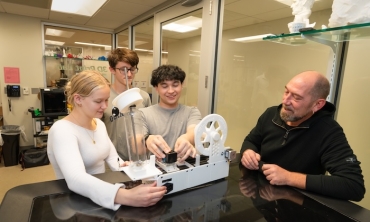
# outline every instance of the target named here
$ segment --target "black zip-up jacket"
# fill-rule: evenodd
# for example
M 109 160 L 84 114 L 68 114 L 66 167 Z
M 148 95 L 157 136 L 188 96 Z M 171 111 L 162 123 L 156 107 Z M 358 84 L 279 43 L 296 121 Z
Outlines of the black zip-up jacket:
M 261 161 L 271 164 L 275 164 L 289 171 L 307 174 L 306 185 L 306 190 L 341 199 L 359 201 L 364 197 L 365 191 L 364 181 L 360 164 L 349 145 L 342 128 L 332 117 L 336 109 L 333 104 L 326 102 L 325 106 L 310 118 L 296 127 L 289 127 L 280 117 L 281 105 L 268 108 L 259 118 L 257 124 L 246 137 L 242 145 L 241 153 L 250 148 L 261 155 Z M 326 170 L 331 176 L 325 175 Z

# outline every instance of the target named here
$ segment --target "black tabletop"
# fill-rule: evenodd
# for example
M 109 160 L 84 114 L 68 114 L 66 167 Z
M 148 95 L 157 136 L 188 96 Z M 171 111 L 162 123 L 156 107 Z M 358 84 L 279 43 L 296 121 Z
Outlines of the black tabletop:
M 370 217 L 370 211 L 348 201 L 339 200 L 297 190 L 289 187 L 275 186 L 270 185 L 258 171 L 249 171 L 239 167 L 239 163 L 231 163 L 230 172 L 227 178 L 184 191 L 165 196 L 162 200 L 152 207 L 140 208 L 122 206 L 116 211 L 105 209 L 95 204 L 89 199 L 69 191 L 64 180 L 52 181 L 19 186 L 8 191 L 0 207 L 0 221 L 35 221 L 39 222 L 54 221 L 342 221 L 368 221 Z M 120 172 L 111 172 L 95 176 L 112 183 L 119 182 L 130 183 L 128 177 Z

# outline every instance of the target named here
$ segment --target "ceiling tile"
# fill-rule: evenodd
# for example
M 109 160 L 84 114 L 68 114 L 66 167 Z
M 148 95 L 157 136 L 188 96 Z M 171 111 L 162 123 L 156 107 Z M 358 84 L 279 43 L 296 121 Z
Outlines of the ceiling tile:
M 92 18 L 87 21 L 86 25 L 92 26 L 101 27 L 108 29 L 113 29 L 121 25 L 132 18 L 132 15 L 130 15 L 122 13 L 114 12 L 107 10 L 99 10 L 99 12 L 95 14 Z
M 134 3 L 147 6 L 151 6 L 151 8 L 155 6 L 157 6 L 167 1 L 165 0 L 118 0 L 118 1 L 130 3 Z
M 33 7 L 25 5 L 21 5 L 4 2 L 1 3 L 5 11 L 6 12 L 12 14 L 27 16 L 32 17 L 42 18 L 46 19 L 48 18 L 49 10 L 40 8 Z
M 150 5 L 140 5 L 135 3 L 118 0 L 111 0 L 105 5 L 104 6 L 104 10 L 109 10 L 114 12 L 118 12 L 137 16 L 142 14 L 148 11 L 152 8 Z
M 228 10 L 225 9 L 224 12 L 224 16 L 223 21 L 225 22 L 223 23 L 228 22 L 235 20 L 240 19 L 245 17 L 246 16 L 232 11 Z
M 285 5 L 274 0 L 259 0 L 255 1 L 250 0 L 246 1 L 237 1 L 226 5 L 225 8 L 226 10 L 230 10 L 240 14 L 250 16 L 263 13 L 263 12 L 267 12 L 283 8 L 289 8 L 289 6 Z
M 82 25 L 86 23 L 90 18 L 91 17 L 77 15 L 75 14 L 70 14 L 53 11 L 50 11 L 50 14 L 49 19 L 53 21 L 59 21 L 67 23 L 77 24 Z
M 227 23 L 229 24 L 223 24 L 223 30 L 233 29 L 234 28 L 238 28 L 231 23 Z
M 2 0 L 2 2 L 13 3 L 13 4 L 24 5 L 38 8 L 49 9 L 51 6 L 51 1 L 49 0 Z
M 264 13 L 253 15 L 253 17 L 264 20 L 265 21 L 269 21 L 284 18 L 288 17 L 292 17 L 293 20 L 293 17 L 291 8 L 282 8 L 280 9 L 271 11 Z
M 246 16 L 240 19 L 233 20 L 229 22 L 224 22 L 224 25 L 227 25 L 232 24 L 232 26 L 237 27 L 245 26 L 250 25 L 256 24 L 259 23 L 264 22 L 263 20 L 256 18 Z

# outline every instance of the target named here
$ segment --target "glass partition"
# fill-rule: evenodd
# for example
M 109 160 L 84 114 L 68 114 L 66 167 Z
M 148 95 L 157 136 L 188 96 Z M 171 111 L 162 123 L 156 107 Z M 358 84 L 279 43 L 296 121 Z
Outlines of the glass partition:
M 368 39 L 370 36 L 370 23 L 364 23 L 362 24 L 354 24 L 346 26 L 310 30 L 298 33 L 271 35 L 265 37 L 262 39 L 266 40 L 284 44 L 292 45 L 308 43 L 307 37 L 312 37 L 316 40 L 324 43 L 328 41 L 333 42 L 353 41 L 364 40 Z
M 154 18 L 152 18 L 142 22 L 138 24 L 133 27 L 134 37 L 134 49 L 137 53 L 139 57 L 139 73 L 135 77 L 135 79 L 133 83 L 134 87 L 137 87 L 147 92 L 151 95 L 152 91 L 152 88 L 150 84 L 150 80 L 153 67 L 153 24 Z
M 161 24 L 162 36 L 162 49 L 161 64 L 169 64 L 176 65 L 185 71 L 186 75 L 181 96 L 179 103 L 191 106 L 197 106 L 198 100 L 198 92 L 200 53 L 202 25 L 202 9 L 197 10 L 177 17 Z M 187 28 L 192 28 L 188 30 L 184 30 Z
M 126 29 L 122 31 L 117 34 L 116 33 L 117 48 L 129 48 L 129 31 L 130 30 Z
M 337 107 L 337 120 L 343 128 L 349 143 L 360 161 L 365 181 L 365 186 L 368 190 L 370 186 L 370 182 L 368 178 L 370 178 L 370 163 L 368 159 L 370 155 L 369 143 L 367 139 L 369 135 L 367 128 L 370 124 L 370 117 L 368 114 L 370 107 L 370 100 L 368 97 L 370 94 L 370 73 L 369 75 L 370 65 L 367 53 L 370 48 L 370 38 L 361 40 L 349 42 L 349 45 L 342 82 L 342 86 L 339 104 Z M 370 193 L 366 192 L 364 199 L 358 204 L 368 209 L 370 206 Z
M 245 137 L 255 125 L 259 117 L 268 107 L 280 104 L 285 84 L 295 75 L 306 70 L 316 70 L 324 74 L 327 73 L 329 61 L 333 53 L 331 48 L 325 45 L 314 42 L 303 44 L 286 45 L 268 41 L 263 41 L 262 37 L 240 42 L 235 39 L 246 37 L 253 37 L 265 34 L 289 33 L 287 24 L 293 20 L 292 12 L 289 6 L 272 0 L 265 4 L 260 4 L 254 9 L 271 13 L 259 14 L 251 9 L 243 11 L 249 1 L 243 0 L 239 1 L 225 0 L 222 36 L 221 51 L 219 61 L 219 70 L 216 87 L 215 112 L 223 116 L 228 124 L 228 135 L 226 144 L 239 152 Z M 319 25 L 327 23 L 331 13 L 331 9 L 312 12 L 310 19 Z
M 45 80 L 45 87 L 63 87 L 67 80 L 75 74 L 84 70 L 90 69 L 99 71 L 109 80 L 111 80 L 111 75 L 109 71 L 109 66 L 106 60 L 108 54 L 111 49 L 112 43 L 112 33 L 104 33 L 92 31 L 81 30 L 72 28 L 60 27 L 48 25 L 44 25 L 44 54 Z

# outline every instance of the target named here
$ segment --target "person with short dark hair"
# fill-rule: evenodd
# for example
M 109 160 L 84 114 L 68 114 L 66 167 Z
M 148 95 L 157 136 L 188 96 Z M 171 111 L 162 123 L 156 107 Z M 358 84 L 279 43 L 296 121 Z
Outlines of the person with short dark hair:
M 341 199 L 359 201 L 364 197 L 365 189 L 362 172 L 359 161 L 348 143 L 342 128 L 333 118 L 336 107 L 326 100 L 330 89 L 329 81 L 320 73 L 313 71 L 305 71 L 292 78 L 285 87 L 282 102 L 279 106 L 269 107 L 259 118 L 257 124 L 245 138 L 241 148 L 241 164 L 249 170 L 261 170 L 272 185 L 286 185 Z
M 186 106 L 179 103 L 184 81 L 186 76 L 185 72 L 177 66 L 171 65 L 163 65 L 152 71 L 151 84 L 157 92 L 160 98 L 159 103 L 148 107 L 139 109 L 138 118 L 139 116 L 139 122 L 144 124 L 144 128 L 145 144 L 148 150 L 158 158 L 164 158 L 165 154 L 173 150 L 178 153 L 177 154 L 179 161 L 184 161 L 188 156 L 195 157 L 197 152 L 194 146 L 194 131 L 195 127 L 201 120 L 201 115 L 199 110 L 195 107 Z

